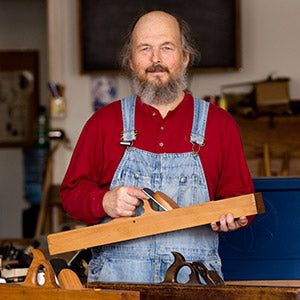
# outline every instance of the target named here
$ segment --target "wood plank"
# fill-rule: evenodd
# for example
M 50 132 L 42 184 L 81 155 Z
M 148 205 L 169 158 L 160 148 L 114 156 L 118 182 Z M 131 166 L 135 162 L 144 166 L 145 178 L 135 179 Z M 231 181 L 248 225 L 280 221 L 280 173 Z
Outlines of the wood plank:
M 29 287 L 21 286 L 14 284 L 0 284 L 0 300 L 47 300 L 51 299 L 60 300 L 122 300 L 136 300 L 140 299 L 138 291 L 129 291 L 117 290 L 119 291 L 111 290 L 90 289 L 76 290 L 68 290 L 56 288 L 34 287 Z
M 260 193 L 256 193 L 206 203 L 162 212 L 153 211 L 150 207 L 148 201 L 144 201 L 145 214 L 137 217 L 123 217 L 117 218 L 108 223 L 47 235 L 49 252 L 52 255 L 81 249 L 128 240 L 151 235 L 183 229 L 208 224 L 215 221 L 219 221 L 221 215 L 231 212 L 235 218 L 252 215 L 264 212 L 264 207 L 261 195 Z
M 286 287 L 296 287 L 300 288 L 300 280 L 241 280 L 239 281 L 226 281 L 226 285 L 254 286 L 265 286 Z
M 192 285 L 176 284 L 171 284 L 167 285 L 163 284 L 137 284 L 115 283 L 104 283 L 96 282 L 94 283 L 88 283 L 88 287 L 105 289 L 107 288 L 116 290 L 118 289 L 135 291 L 139 291 L 141 300 L 198 300 L 274 300 L 299 300 L 299 288 L 294 288 L 263 287 L 228 286 L 220 287 L 212 287 Z

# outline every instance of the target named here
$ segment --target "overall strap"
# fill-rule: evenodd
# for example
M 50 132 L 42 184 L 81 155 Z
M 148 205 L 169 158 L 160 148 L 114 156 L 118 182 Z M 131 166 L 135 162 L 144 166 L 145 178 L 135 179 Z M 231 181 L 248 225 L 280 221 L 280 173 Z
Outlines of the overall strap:
M 121 134 L 121 143 L 124 142 L 130 142 L 136 139 L 136 131 L 134 126 L 135 116 L 135 111 L 136 95 L 131 95 L 131 96 L 121 99 L 122 112 L 123 124 L 123 130 Z
M 194 97 L 194 113 L 192 131 L 190 135 L 190 141 L 194 146 L 194 143 L 197 143 L 200 147 L 205 145 L 205 132 L 207 117 L 209 107 L 209 103 L 203 100 L 198 99 Z M 197 152 L 198 153 L 199 149 Z

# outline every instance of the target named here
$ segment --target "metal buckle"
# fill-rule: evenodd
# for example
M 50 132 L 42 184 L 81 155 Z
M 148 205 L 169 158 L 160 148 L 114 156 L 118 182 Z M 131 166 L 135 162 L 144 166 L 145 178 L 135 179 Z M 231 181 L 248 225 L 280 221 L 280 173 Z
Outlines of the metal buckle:
M 192 152 L 195 157 L 199 155 L 198 154 L 200 150 L 201 147 L 205 145 L 205 143 L 204 143 L 201 145 L 195 143 L 191 141 L 192 145 Z M 195 152 L 195 145 L 198 145 L 198 148 Z
M 133 141 L 136 139 L 137 131 L 138 130 L 134 130 L 134 135 L 133 140 L 129 141 L 124 141 L 124 133 L 128 132 L 130 131 L 122 131 L 121 134 L 121 138 L 120 145 L 123 146 L 127 147 L 128 150 L 131 150 L 133 145 Z

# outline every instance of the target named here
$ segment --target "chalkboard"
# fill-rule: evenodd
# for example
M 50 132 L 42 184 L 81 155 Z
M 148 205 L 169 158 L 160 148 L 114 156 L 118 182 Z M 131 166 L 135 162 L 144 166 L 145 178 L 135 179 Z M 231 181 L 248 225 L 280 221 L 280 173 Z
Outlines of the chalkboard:
M 191 27 L 192 36 L 201 55 L 201 60 L 193 67 L 192 71 L 202 72 L 217 71 L 233 71 L 239 69 L 240 65 L 240 41 L 239 0 L 153 0 L 149 1 L 135 0 L 129 0 L 125 1 L 119 0 L 79 0 L 79 15 L 81 73 L 89 73 L 110 71 L 119 69 L 118 60 L 119 53 L 122 45 L 122 40 L 134 18 L 144 12 L 155 10 L 163 10 L 180 17 L 186 21 Z

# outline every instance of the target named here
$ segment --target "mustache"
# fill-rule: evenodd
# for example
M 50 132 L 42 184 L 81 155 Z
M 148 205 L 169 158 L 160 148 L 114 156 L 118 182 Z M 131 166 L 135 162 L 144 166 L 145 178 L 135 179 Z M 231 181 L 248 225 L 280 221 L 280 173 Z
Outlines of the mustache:
M 152 65 L 152 66 L 147 68 L 146 70 L 146 74 L 148 72 L 165 72 L 169 73 L 169 69 L 166 67 L 161 66 L 163 65 L 158 64 L 156 65 Z

